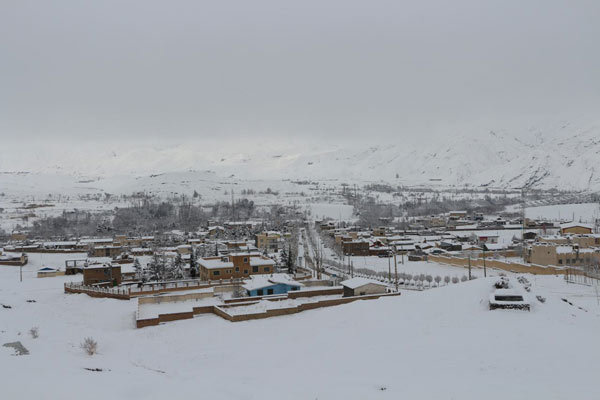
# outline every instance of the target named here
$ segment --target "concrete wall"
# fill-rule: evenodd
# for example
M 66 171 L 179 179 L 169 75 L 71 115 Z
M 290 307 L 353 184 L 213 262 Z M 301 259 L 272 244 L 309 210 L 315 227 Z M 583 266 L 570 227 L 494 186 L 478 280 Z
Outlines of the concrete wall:
M 489 259 L 485 259 L 485 264 L 487 268 L 491 268 L 520 273 L 526 273 L 546 275 L 564 274 L 564 269 L 553 267 L 546 267 L 538 265 L 528 265 L 517 263 L 513 263 L 497 260 Z M 429 257 L 429 261 L 461 267 L 467 268 L 468 264 L 468 259 L 455 257 L 438 256 L 430 255 Z M 471 263 L 472 267 L 483 267 L 484 259 L 471 259 Z
M 400 292 L 390 294 L 381 294 L 361 296 L 322 300 L 318 302 L 301 304 L 294 307 L 283 308 L 268 310 L 263 313 L 257 313 L 236 315 L 232 315 L 227 312 L 227 308 L 234 307 L 234 304 L 229 305 L 194 307 L 193 311 L 168 314 L 161 314 L 156 318 L 136 320 L 136 327 L 139 328 L 158 325 L 159 323 L 193 318 L 194 315 L 206 313 L 212 313 L 232 322 L 236 322 L 257 319 L 269 318 L 274 316 L 289 315 L 308 310 L 350 303 L 359 300 L 367 300 L 390 296 L 399 296 Z

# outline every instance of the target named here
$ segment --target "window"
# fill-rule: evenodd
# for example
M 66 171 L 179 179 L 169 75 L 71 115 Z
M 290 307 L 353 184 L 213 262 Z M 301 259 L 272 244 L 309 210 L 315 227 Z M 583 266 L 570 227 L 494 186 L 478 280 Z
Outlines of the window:
M 244 257 L 243 259 L 243 263 L 248 263 L 248 257 Z
M 267 289 L 267 293 L 268 295 L 272 295 L 274 292 L 274 290 L 272 289 Z
M 249 270 L 248 272 L 248 269 L 244 269 L 244 274 L 248 274 Z
M 256 273 L 258 272 L 258 266 L 253 266 L 252 269 L 253 272 Z
M 219 270 L 215 270 L 214 272 L 213 270 L 213 276 L 218 276 L 220 275 L 220 271 Z
M 268 273 L 270 270 L 270 268 L 268 267 L 264 267 L 264 272 Z
M 559 264 L 563 264 L 563 260 L 561 259 L 559 259 L 558 262 Z
M 258 289 L 257 291 L 257 295 L 260 296 L 264 295 L 263 294 L 263 290 L 262 289 Z
M 239 267 L 235 267 L 235 272 L 239 272 L 240 270 L 240 268 Z

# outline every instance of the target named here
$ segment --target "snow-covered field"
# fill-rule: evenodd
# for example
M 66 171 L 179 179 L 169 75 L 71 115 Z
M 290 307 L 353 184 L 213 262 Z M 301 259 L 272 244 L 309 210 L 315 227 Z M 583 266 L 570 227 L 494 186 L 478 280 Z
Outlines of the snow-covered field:
M 465 268 L 424 261 L 408 261 L 405 255 L 403 264 L 401 261 L 401 256 L 397 256 L 398 266 L 398 273 L 423 274 L 435 276 L 438 275 L 442 277 L 447 276 L 460 278 L 464 275 L 468 275 L 468 270 Z M 354 256 L 350 258 L 355 269 L 362 268 L 367 268 L 379 272 L 388 272 L 388 263 L 388 258 L 381 258 L 374 256 Z M 483 276 L 483 271 L 472 267 L 472 275 L 477 276 Z M 393 257 L 389 259 L 389 264 L 391 267 L 392 274 L 394 274 L 394 261 Z M 490 271 L 490 274 L 497 275 L 497 273 Z
M 572 221 L 593 223 L 596 219 L 600 218 L 600 204 L 596 203 L 583 203 L 579 204 L 564 204 L 543 206 L 526 208 L 526 217 L 533 219 L 547 219 L 557 221 Z
M 400 398 L 511 399 L 596 399 L 600 397 L 594 366 L 600 356 L 596 333 L 600 330 L 600 310 L 593 287 L 567 284 L 555 276 L 530 277 L 533 294 L 547 297 L 545 305 L 533 300 L 532 311 L 488 311 L 487 304 L 493 278 L 482 279 L 421 292 L 404 291 L 400 297 L 364 301 L 270 319 L 233 323 L 212 315 L 140 329 L 134 327 L 135 302 L 63 294 L 63 282 L 81 277 L 34 278 L 35 266 L 27 265 L 23 283 L 18 282 L 18 267 L 0 267 L 0 304 L 11 305 L 11 309 L 0 308 L 0 343 L 19 341 L 31 352 L 25 356 L 12 356 L 12 349 L 0 346 L 0 383 L 3 399 L 49 398 L 86 399 L 126 398 L 135 399 L 179 398 L 190 395 L 216 399 L 396 399 Z M 99 343 L 99 354 L 89 357 L 78 346 L 86 335 L 94 337 Z M 32 326 L 39 326 L 40 337 L 34 340 L 27 333 Z M 84 368 L 102 368 L 101 372 L 88 371 Z M 572 302 L 573 306 L 561 301 L 562 296 Z
M 351 205 L 340 203 L 313 203 L 307 205 L 307 209 L 309 209 L 311 213 L 312 218 L 318 220 L 318 219 L 331 218 L 335 220 L 340 220 L 345 221 L 356 220 L 357 218 L 353 216 L 353 206 Z

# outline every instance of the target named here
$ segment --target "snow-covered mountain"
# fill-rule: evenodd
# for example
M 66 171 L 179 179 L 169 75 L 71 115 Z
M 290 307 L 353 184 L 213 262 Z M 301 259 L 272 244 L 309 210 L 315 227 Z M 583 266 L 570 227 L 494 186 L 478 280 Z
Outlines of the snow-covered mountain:
M 137 145 L 120 147 L 116 150 L 80 147 L 37 150 L 33 148 L 27 156 L 9 149 L 0 150 L 0 171 L 28 171 L 33 173 L 74 175 L 81 179 L 122 175 L 147 176 L 153 174 L 184 171 L 209 171 L 222 178 L 251 179 L 336 179 L 351 181 L 385 181 L 396 184 L 435 184 L 463 186 L 522 187 L 553 188 L 581 190 L 600 190 L 600 125 L 577 125 L 569 123 L 561 123 L 540 128 L 474 131 L 463 133 L 452 132 L 447 137 L 405 144 L 400 137 L 395 143 L 375 142 L 362 148 L 333 146 L 314 144 L 307 148 L 266 147 L 260 146 L 232 152 L 228 147 L 208 148 L 198 144 L 174 144 L 166 147 Z

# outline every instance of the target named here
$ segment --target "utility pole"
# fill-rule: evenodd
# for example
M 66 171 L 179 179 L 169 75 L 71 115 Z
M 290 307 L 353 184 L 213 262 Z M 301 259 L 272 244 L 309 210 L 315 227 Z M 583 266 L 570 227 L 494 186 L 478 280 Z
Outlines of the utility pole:
M 391 258 L 389 254 L 388 255 L 388 279 L 391 283 Z
M 231 193 L 232 211 L 232 221 L 236 222 L 235 221 L 235 210 L 234 195 L 234 191 L 235 190 L 231 189 Z
M 525 210 L 525 188 L 523 187 L 521 192 L 522 202 L 522 257 L 524 263 L 525 261 L 525 227 L 526 223 Z
M 470 281 L 471 279 L 471 254 L 469 254 L 468 259 L 468 275 Z
M 487 277 L 486 270 L 486 263 L 485 250 L 485 246 L 484 244 L 483 251 L 483 265 L 484 273 L 484 277 Z
M 398 280 L 397 263 L 396 250 L 396 246 L 394 246 L 394 257 L 395 275 L 395 279 L 394 277 L 395 283 L 395 287 L 397 293 L 398 290 Z

